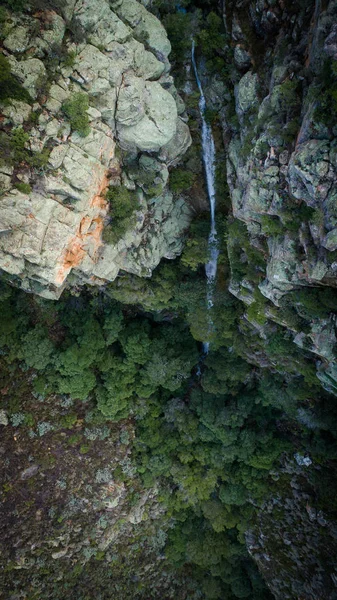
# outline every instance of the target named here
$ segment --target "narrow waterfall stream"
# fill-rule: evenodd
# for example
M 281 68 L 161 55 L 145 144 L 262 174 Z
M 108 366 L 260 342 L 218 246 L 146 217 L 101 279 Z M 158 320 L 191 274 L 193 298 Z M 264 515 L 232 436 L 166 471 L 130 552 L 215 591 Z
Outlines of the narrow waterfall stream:
M 217 241 L 217 233 L 215 221 L 215 207 L 216 203 L 215 190 L 215 146 L 213 137 L 211 127 L 207 122 L 205 117 L 206 103 L 195 59 L 195 45 L 193 40 L 192 45 L 192 63 L 196 79 L 200 94 L 199 106 L 200 114 L 202 121 L 202 146 L 203 160 L 206 178 L 208 196 L 210 204 L 211 224 L 210 232 L 208 240 L 208 246 L 210 253 L 210 259 L 205 268 L 207 280 L 207 307 L 208 311 L 212 308 L 213 304 L 214 285 L 217 271 L 217 264 L 219 252 Z M 207 354 L 209 350 L 209 342 L 203 342 L 203 353 Z M 213 324 L 211 317 L 209 317 L 209 331 L 211 331 Z

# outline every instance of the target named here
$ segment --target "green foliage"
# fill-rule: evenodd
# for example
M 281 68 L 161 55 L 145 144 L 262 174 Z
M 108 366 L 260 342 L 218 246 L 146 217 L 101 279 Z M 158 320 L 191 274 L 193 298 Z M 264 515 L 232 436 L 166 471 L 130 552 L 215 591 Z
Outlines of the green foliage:
M 106 197 L 109 203 L 110 208 L 111 222 L 104 228 L 103 239 L 108 243 L 116 243 L 125 234 L 127 230 L 133 228 L 136 223 L 135 211 L 139 208 L 139 203 L 137 195 L 135 192 L 131 192 L 124 186 L 118 187 L 110 187 L 107 192 Z
M 76 52 L 74 51 L 69 51 L 67 54 L 67 55 L 63 62 L 64 67 L 73 67 L 75 63 L 76 59 Z
M 314 116 L 315 121 L 324 125 L 330 129 L 335 121 L 337 114 L 337 72 L 335 62 L 330 59 L 324 60 L 324 64 L 320 74 L 321 93 L 317 94 L 318 105 L 315 109 Z
M 19 12 L 17 13 L 23 12 L 27 5 L 27 3 L 23 0 L 2 0 L 2 3 L 10 10 L 14 12 Z
M 72 129 L 77 132 L 80 136 L 85 137 L 89 135 L 90 131 L 89 122 L 89 118 L 87 112 L 89 106 L 89 102 L 87 94 L 79 92 L 77 92 L 69 99 L 64 102 L 62 106 L 62 109 L 66 116 L 69 118 Z
M 268 303 L 268 299 L 263 296 L 258 288 L 255 288 L 254 293 L 254 302 L 248 306 L 247 311 L 247 316 L 250 321 L 258 323 L 259 325 L 263 325 L 267 320 L 265 313 L 265 308 Z
M 209 222 L 203 219 L 199 219 L 190 226 L 189 233 L 181 258 L 181 263 L 186 267 L 188 267 L 195 271 L 201 266 L 207 263 L 209 259 L 209 249 L 208 245 L 209 227 Z
M 197 41 L 200 46 L 203 55 L 207 60 L 206 64 L 208 72 L 216 74 L 227 81 L 230 75 L 230 70 L 232 62 L 232 51 L 229 44 L 227 44 L 227 38 L 224 29 L 223 19 L 212 10 L 207 15 L 206 20 L 202 20 L 200 26 L 200 31 L 197 37 Z
M 172 50 L 170 58 L 172 62 L 174 62 L 179 65 L 183 64 L 186 57 L 190 52 L 191 47 L 192 25 L 192 21 L 191 14 L 180 12 L 176 13 L 170 14 L 164 17 L 163 22 L 172 46 Z
M 2 54 L 0 54 L 0 102 L 6 102 L 10 99 L 20 100 L 31 104 L 32 100 L 29 94 L 18 81 L 15 77 L 11 72 L 10 68 L 10 64 L 6 57 Z
M 261 223 L 262 232 L 267 236 L 276 236 L 281 235 L 285 233 L 285 229 L 278 217 L 274 217 L 269 215 L 261 215 L 260 219 Z
M 264 254 L 262 249 L 260 250 L 251 245 L 249 236 L 245 224 L 238 220 L 229 220 L 227 224 L 227 230 L 226 235 L 228 256 L 231 270 L 231 275 L 234 281 L 240 281 L 245 278 L 257 284 L 264 275 L 266 266 Z
M 10 142 L 12 148 L 14 160 L 20 162 L 25 161 L 27 157 L 27 150 L 24 148 L 29 140 L 29 134 L 25 132 L 22 126 L 12 129 L 11 135 Z
M 178 194 L 188 190 L 193 184 L 195 180 L 195 175 L 190 171 L 180 168 L 175 168 L 170 174 L 170 188 L 173 192 Z
M 16 183 L 15 186 L 18 190 L 19 191 L 25 194 L 30 194 L 32 190 L 31 186 L 29 184 L 19 182 L 21 183 Z
M 25 163 L 30 166 L 37 169 L 47 166 L 50 150 L 46 148 L 39 152 L 33 152 L 27 147 L 30 137 L 28 132 L 21 126 L 12 129 L 8 135 L 4 133 L 0 134 L 0 156 L 5 164 L 15 164 L 16 166 L 21 163 Z M 15 187 L 24 193 L 31 193 L 28 190 L 27 184 L 19 184 Z

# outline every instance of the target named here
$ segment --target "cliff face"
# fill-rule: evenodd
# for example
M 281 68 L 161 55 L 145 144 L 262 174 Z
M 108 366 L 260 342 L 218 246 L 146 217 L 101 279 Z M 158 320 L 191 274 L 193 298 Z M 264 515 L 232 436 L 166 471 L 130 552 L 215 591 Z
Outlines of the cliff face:
M 292 343 L 314 358 L 317 377 L 327 391 L 336 395 L 336 180 L 337 176 L 336 147 L 336 69 L 336 2 L 309 3 L 266 2 L 226 3 L 224 17 L 234 54 L 233 87 L 225 85 L 222 94 L 231 94 L 232 102 L 223 103 L 216 91 L 217 77 L 208 83 L 208 101 L 216 109 L 219 104 L 224 138 L 227 149 L 227 176 L 234 220 L 228 227 L 228 253 L 231 266 L 230 291 L 247 306 L 240 325 L 242 337 L 248 336 L 249 342 L 243 350 L 247 360 L 264 370 L 297 374 L 301 372 L 291 354 Z M 336 567 L 330 559 L 337 542 L 333 502 L 324 502 L 324 495 L 334 477 L 333 466 L 294 454 L 295 460 L 287 458 L 274 470 L 269 499 L 263 504 L 256 520 L 246 535 L 247 549 L 256 562 L 275 598 L 336 598 Z M 301 408 L 294 409 L 293 415 L 300 428 L 309 427 L 312 437 L 322 424 L 309 407 L 313 407 L 309 392 Z M 271 356 L 270 347 L 281 330 L 289 345 L 290 356 L 286 356 L 280 345 Z
M 336 2 L 312 3 L 260 2 L 226 3 L 225 19 L 235 66 L 232 75 L 235 85 L 221 90 L 224 95 L 231 93 L 232 102 L 222 103 L 221 118 L 227 152 L 227 173 L 234 217 L 246 225 L 240 234 L 234 227 L 228 231 L 228 247 L 232 273 L 230 291 L 250 308 L 243 319 L 262 340 L 272 335 L 273 321 L 287 329 L 293 342 L 317 358 L 317 373 L 325 388 L 336 393 L 335 345 L 336 341 L 334 307 L 336 280 L 336 178 L 337 172 L 335 127 L 336 105 L 334 101 L 336 53 Z M 209 82 L 209 103 L 217 109 L 221 97 L 216 92 L 216 82 Z M 255 360 L 263 367 L 270 363 L 262 355 Z M 254 253 L 254 261 L 244 249 L 246 244 Z M 323 310 L 310 310 L 319 305 Z
M 178 96 L 169 72 L 170 43 L 160 22 L 135 0 L 108 2 L 91 0 L 65 3 L 61 15 L 49 9 L 19 16 L 8 15 L 4 26 L 3 53 L 7 58 L 11 71 L 29 94 L 31 102 L 11 99 L 1 105 L 3 129 L 10 135 L 18 131 L 25 135 L 23 150 L 32 155 L 43 153 L 44 165 L 28 164 L 25 160 L 10 162 L 3 151 L 0 167 L 1 202 L 0 207 L 0 267 L 18 286 L 48 298 L 59 297 L 71 272 L 74 276 L 73 282 L 85 282 L 97 285 L 114 280 L 120 269 L 140 275 L 149 275 L 162 257 L 173 258 L 181 252 L 183 234 L 190 221 L 189 209 L 181 198 L 174 198 L 166 188 L 169 165 L 174 164 L 190 145 L 190 134 L 184 119 L 184 105 Z M 138 194 L 136 217 L 119 240 L 105 245 L 102 240 L 103 228 L 110 218 L 109 207 L 104 196 L 109 186 L 122 184 Z M 86 104 L 85 119 L 90 122 L 85 131 L 78 131 L 70 125 L 64 106 L 80 95 Z M 132 175 L 121 168 L 121 151 Z M 144 184 L 145 179 L 152 179 L 151 191 Z M 75 113 L 81 110 L 75 105 Z

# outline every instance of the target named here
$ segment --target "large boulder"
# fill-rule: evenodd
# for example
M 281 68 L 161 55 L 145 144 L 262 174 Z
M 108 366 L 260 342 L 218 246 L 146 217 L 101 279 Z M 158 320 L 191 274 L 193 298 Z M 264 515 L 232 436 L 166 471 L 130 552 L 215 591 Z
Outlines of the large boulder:
M 112 0 L 112 9 L 117 13 L 120 18 L 134 29 L 134 34 L 136 38 L 146 42 L 150 49 L 151 49 L 159 55 L 163 57 L 167 57 L 172 49 L 165 30 L 163 26 L 157 18 L 146 10 L 137 0 Z
M 250 71 L 248 71 L 240 80 L 235 89 L 236 109 L 237 115 L 241 118 L 247 113 L 253 109 L 258 107 L 259 102 L 258 97 L 258 91 L 259 87 L 258 76 L 257 74 Z
M 118 99 L 116 116 L 118 137 L 122 148 L 137 148 L 143 151 L 158 151 L 172 140 L 176 132 L 177 122 L 178 117 L 176 104 L 172 96 L 157 82 L 146 82 L 140 83 L 136 78 L 131 81 L 128 79 L 122 89 L 120 99 Z

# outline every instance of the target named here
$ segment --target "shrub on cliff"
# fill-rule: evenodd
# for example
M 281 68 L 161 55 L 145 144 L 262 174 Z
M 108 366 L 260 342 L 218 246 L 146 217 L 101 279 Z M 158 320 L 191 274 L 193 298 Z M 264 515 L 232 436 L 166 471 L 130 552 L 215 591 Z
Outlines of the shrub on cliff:
M 10 68 L 10 64 L 4 55 L 0 54 L 0 102 L 8 101 L 10 98 L 27 102 L 31 102 L 31 98 L 28 92 L 18 81 L 11 72 Z
M 195 176 L 192 172 L 184 169 L 176 169 L 171 172 L 170 177 L 170 189 L 175 193 L 180 193 L 189 189 L 193 185 Z
M 115 243 L 124 235 L 126 231 L 134 226 L 136 221 L 135 216 L 135 211 L 139 208 L 139 204 L 137 196 L 134 192 L 130 192 L 126 187 L 122 186 L 118 187 L 110 187 L 106 195 L 106 198 L 109 203 L 110 207 L 111 222 L 106 227 L 103 234 L 104 241 L 108 243 Z
M 63 103 L 62 108 L 63 111 L 70 121 L 71 126 L 73 130 L 78 132 L 82 137 L 86 137 L 90 131 L 89 122 L 89 118 L 86 112 L 88 110 L 89 106 L 88 96 L 84 93 L 79 92 L 74 94 L 71 98 Z

